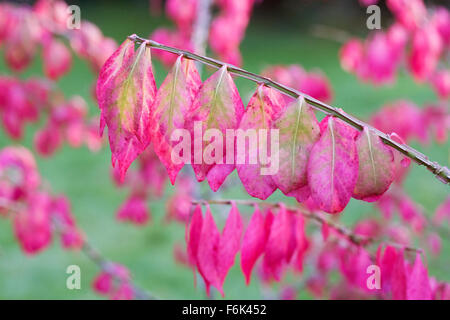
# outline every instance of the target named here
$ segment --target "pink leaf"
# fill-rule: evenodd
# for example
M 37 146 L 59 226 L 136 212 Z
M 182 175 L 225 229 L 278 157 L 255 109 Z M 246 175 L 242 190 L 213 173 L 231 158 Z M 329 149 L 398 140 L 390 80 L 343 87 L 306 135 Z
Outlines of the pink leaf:
M 14 216 L 14 232 L 23 250 L 27 254 L 35 254 L 42 250 L 50 244 L 52 236 L 50 214 L 49 209 L 51 204 L 49 196 L 43 193 L 34 193 L 30 199 L 27 208 L 23 209 Z
M 152 71 L 150 49 L 145 43 L 141 44 L 138 50 L 134 53 L 134 43 L 127 39 L 112 55 L 103 66 L 98 79 L 96 93 L 101 111 L 102 122 L 108 126 L 109 132 L 109 138 L 112 155 L 112 164 L 118 163 L 121 179 L 123 179 L 128 168 L 134 160 L 150 143 L 149 126 L 150 116 L 149 111 L 156 94 L 156 86 Z
M 186 237 L 187 247 L 188 261 L 193 268 L 194 272 L 197 265 L 197 258 L 198 246 L 199 246 L 202 229 L 203 219 L 201 207 L 200 205 L 197 205 L 194 210 L 192 218 L 190 223 L 186 230 Z
M 145 225 L 150 220 L 150 216 L 145 197 L 138 195 L 134 195 L 132 194 L 122 205 L 119 209 L 117 213 L 117 219 L 120 221 L 128 221 L 134 224 L 139 225 Z
M 295 217 L 291 212 L 287 211 L 284 205 L 280 203 L 280 209 L 278 213 L 275 217 L 271 225 L 269 237 L 266 244 L 263 263 L 263 271 L 267 278 L 273 278 L 277 281 L 281 281 L 282 272 L 284 267 L 289 261 L 295 248 L 295 233 L 294 235 L 295 227 Z
M 448 219 L 450 225 L 450 196 L 448 196 L 439 206 L 436 210 L 435 214 L 433 218 L 433 222 L 439 225 L 442 224 L 443 220 L 446 218 Z
M 306 236 L 305 229 L 305 220 L 301 213 L 299 212 L 296 218 L 296 243 L 297 249 L 294 264 L 295 269 L 300 272 L 304 271 L 303 270 L 303 263 L 305 254 L 309 247 L 309 242 Z M 325 224 L 321 225 L 325 227 Z
M 240 248 L 240 242 L 243 230 L 243 226 L 242 219 L 238 210 L 235 203 L 233 201 L 225 226 L 221 235 L 216 259 L 217 269 L 218 274 L 220 283 L 220 287 L 222 287 L 227 274 L 229 270 L 234 263 L 235 257 Z M 217 288 L 221 291 L 221 289 Z
M 320 124 L 321 130 L 321 137 L 311 150 L 307 170 L 308 183 L 311 191 L 311 197 L 323 211 L 330 213 L 336 213 L 342 211 L 350 200 L 352 194 L 357 181 L 358 171 L 358 156 L 356 149 L 355 138 L 357 131 L 340 120 L 328 116 L 324 118 Z
M 265 225 L 265 220 L 258 207 L 255 207 L 254 212 L 248 225 L 243 239 L 241 251 L 241 268 L 246 280 L 247 285 L 250 283 L 251 273 L 255 263 L 264 251 L 267 238 L 267 235 Z
M 371 202 L 377 200 L 383 193 L 387 191 L 390 185 L 393 181 L 395 177 L 395 168 L 394 155 L 392 149 L 385 145 L 375 133 L 367 128 L 365 128 L 356 141 L 359 163 L 359 168 L 358 177 L 355 188 L 353 192 L 353 197 L 359 199 Z
M 43 62 L 44 72 L 47 77 L 51 79 L 55 80 L 59 78 L 70 70 L 72 59 L 71 54 L 68 48 L 61 42 L 57 40 L 49 40 L 44 44 L 43 49 Z
M 209 207 L 207 206 L 205 217 L 204 216 L 200 238 L 198 246 L 197 257 L 198 269 L 205 282 L 206 289 L 208 296 L 210 293 L 210 286 L 212 285 L 217 288 L 222 295 L 224 295 L 221 282 L 216 263 L 217 255 L 219 248 L 220 238 L 220 234 L 215 223 Z
M 406 298 L 409 300 L 431 300 L 431 289 L 427 270 L 422 263 L 421 258 L 419 253 L 417 253 L 415 262 L 411 272 L 407 277 L 407 283 Z
M 276 189 L 272 174 L 265 172 L 271 164 L 269 163 L 274 157 L 278 157 L 271 148 L 271 131 L 273 120 L 280 111 L 284 100 L 280 93 L 273 89 L 260 85 L 257 90 L 251 98 L 239 125 L 239 129 L 249 132 L 255 132 L 254 136 L 249 135 L 249 139 L 248 147 L 244 148 L 243 153 L 239 147 L 237 156 L 243 155 L 244 164 L 237 160 L 237 171 L 244 187 L 251 196 L 264 200 L 272 194 Z M 269 161 L 262 161 L 261 156 L 261 149 L 265 151 Z M 246 138 L 243 143 L 238 141 L 239 145 L 246 144 Z M 262 130 L 267 130 L 267 134 L 264 135 Z M 268 153 L 270 149 L 272 152 L 270 158 Z M 264 138 L 260 138 L 261 134 Z
M 230 75 L 227 71 L 226 65 L 205 81 L 195 100 L 189 115 L 188 126 L 194 141 L 202 137 L 195 138 L 194 127 L 196 122 L 200 124 L 201 137 L 209 129 L 215 129 L 214 134 L 208 142 L 203 143 L 201 147 L 193 145 L 194 149 L 192 153 L 193 158 L 192 166 L 198 180 L 202 181 L 206 178 L 213 191 L 217 191 L 220 187 L 226 178 L 234 169 L 235 165 L 226 160 L 228 151 L 226 147 L 226 143 L 216 143 L 225 141 L 226 133 L 226 129 L 237 129 L 244 111 L 244 107 L 236 87 Z M 234 160 L 236 153 L 235 151 L 232 159 Z M 202 157 L 199 162 L 197 156 Z
M 397 256 L 396 261 L 393 267 L 391 282 L 392 280 L 392 298 L 395 300 L 402 300 L 406 299 L 406 276 L 404 259 L 403 255 L 403 251 L 400 251 L 399 255 Z
M 305 200 L 309 195 L 309 188 L 306 188 L 308 183 L 307 178 L 307 168 L 309 156 L 314 145 L 319 138 L 320 129 L 318 123 L 312 110 L 305 102 L 303 97 L 296 100 L 283 110 L 279 118 L 274 123 L 273 128 L 279 130 L 280 139 L 279 153 L 274 155 L 279 159 L 279 171 L 273 175 L 273 179 L 280 190 L 287 195 L 292 195 L 299 199 Z
M 174 130 L 184 128 L 184 122 L 193 100 L 199 89 L 201 84 L 201 80 L 199 75 L 192 60 L 182 60 L 182 56 L 179 56 L 174 65 L 161 86 L 158 91 L 152 109 L 151 132 L 154 150 L 167 170 L 172 184 L 174 184 L 176 177 L 178 173 L 184 165 L 184 163 L 174 163 L 172 159 L 173 148 L 176 142 L 172 141 L 171 137 Z

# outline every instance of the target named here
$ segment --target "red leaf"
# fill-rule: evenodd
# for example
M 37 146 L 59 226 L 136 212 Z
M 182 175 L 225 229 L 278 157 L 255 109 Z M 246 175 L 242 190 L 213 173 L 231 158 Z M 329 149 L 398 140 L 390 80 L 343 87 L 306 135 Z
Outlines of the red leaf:
M 421 254 L 417 253 L 415 262 L 410 275 L 408 275 L 407 279 L 407 283 L 406 296 L 408 300 L 432 300 L 432 294 L 427 269 L 423 266 L 420 255 Z
M 406 278 L 405 267 L 404 262 L 403 251 L 400 251 L 393 268 L 392 275 L 392 298 L 395 300 L 402 300 L 406 299 Z
M 282 272 L 285 264 L 289 262 L 293 252 L 293 247 L 295 248 L 295 242 L 293 246 L 293 242 L 295 219 L 292 213 L 287 211 L 284 205 L 280 203 L 280 209 L 278 213 L 275 217 L 271 225 L 270 232 L 266 245 L 263 263 L 263 272 L 268 279 L 273 278 L 277 281 L 281 281 Z
M 197 205 L 194 210 L 192 218 L 190 223 L 186 231 L 187 253 L 189 262 L 195 272 L 196 267 L 198 262 L 197 261 L 197 254 L 201 235 L 202 229 L 203 219 L 201 207 L 200 205 Z
M 305 219 L 299 212 L 296 218 L 296 243 L 297 249 L 295 258 L 294 262 L 294 266 L 298 272 L 303 272 L 303 263 L 305 254 L 309 247 L 309 242 L 306 236 L 305 229 Z M 325 226 L 326 224 L 321 225 Z
M 224 294 L 217 268 L 216 260 L 220 241 L 220 235 L 211 213 L 209 206 L 207 206 L 205 217 L 204 216 L 200 238 L 198 245 L 197 258 L 197 263 L 198 269 L 205 282 L 206 290 L 209 297 L 210 292 L 210 286 L 213 285 L 219 290 L 222 295 Z
M 264 251 L 268 234 L 266 231 L 265 220 L 258 207 L 255 206 L 254 212 L 248 225 L 243 239 L 241 251 L 241 268 L 246 280 L 247 285 L 250 283 L 251 273 L 255 263 Z
M 243 226 L 242 219 L 238 210 L 235 203 L 233 202 L 224 228 L 221 236 L 217 253 L 216 262 L 217 266 L 217 270 L 220 282 L 220 287 L 219 291 L 221 291 L 223 296 L 222 288 L 224 281 L 229 270 L 234 263 L 235 257 L 240 248 L 240 242 L 243 230 Z

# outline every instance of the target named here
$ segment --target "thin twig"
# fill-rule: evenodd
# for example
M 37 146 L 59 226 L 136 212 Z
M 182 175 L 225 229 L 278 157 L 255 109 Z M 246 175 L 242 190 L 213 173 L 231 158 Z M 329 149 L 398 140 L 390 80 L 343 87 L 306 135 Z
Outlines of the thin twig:
M 387 145 L 395 149 L 419 164 L 424 166 L 438 178 L 443 184 L 450 184 L 450 170 L 445 166 L 443 166 L 436 162 L 432 161 L 425 155 L 410 146 L 394 141 L 388 134 L 384 133 L 368 124 L 348 114 L 341 109 L 329 105 L 299 91 L 267 78 L 250 72 L 240 68 L 209 57 L 198 55 L 188 51 L 164 45 L 154 41 L 142 38 L 134 34 L 127 38 L 137 43 L 146 42 L 149 47 L 173 53 L 178 55 L 182 55 L 186 58 L 197 61 L 215 68 L 219 68 L 226 66 L 229 72 L 236 75 L 266 86 L 274 88 L 284 94 L 294 98 L 304 97 L 305 101 L 318 110 L 338 118 L 344 121 L 353 127 L 361 131 L 365 127 L 374 132 Z
M 305 217 L 314 221 L 320 226 L 325 225 L 331 228 L 346 238 L 352 243 L 358 246 L 367 246 L 376 242 L 376 239 L 362 236 L 356 234 L 349 229 L 318 214 L 311 211 L 301 205 L 297 207 L 284 206 L 287 210 L 301 214 Z M 232 205 L 233 202 L 237 205 L 252 206 L 263 206 L 275 208 L 279 208 L 281 203 L 267 202 L 263 202 L 248 200 L 216 199 L 218 200 L 194 200 L 190 202 L 194 205 L 200 204 L 201 205 L 205 204 L 218 205 Z M 390 242 L 383 241 L 384 243 L 400 247 L 407 251 L 422 253 L 422 249 L 402 245 Z
M 337 29 L 337 28 L 325 25 L 316 24 L 312 26 L 311 31 L 312 35 L 316 37 L 334 41 L 342 44 L 347 42 L 348 40 L 352 38 L 352 35 L 347 32 L 343 30 Z
M 115 264 L 107 259 L 96 249 L 89 243 L 85 236 L 81 250 L 88 258 L 90 260 L 96 264 L 101 270 L 111 275 L 115 281 L 121 282 L 124 280 L 118 277 L 111 267 Z M 15 214 L 27 209 L 24 205 L 21 205 L 4 198 L 0 198 L 0 210 L 5 209 L 9 212 Z M 156 299 L 153 295 L 131 283 L 130 284 L 132 289 L 135 297 L 140 300 L 154 300 Z M 65 227 L 63 225 L 61 221 L 54 219 L 52 220 L 55 231 L 62 233 Z
M 195 52 L 200 55 L 205 55 L 206 49 L 206 44 L 208 37 L 209 33 L 209 29 L 211 17 L 211 12 L 212 0 L 201 0 L 197 2 L 197 14 L 192 35 L 192 41 L 194 48 Z M 201 63 L 197 62 L 197 68 L 200 75 L 201 75 Z

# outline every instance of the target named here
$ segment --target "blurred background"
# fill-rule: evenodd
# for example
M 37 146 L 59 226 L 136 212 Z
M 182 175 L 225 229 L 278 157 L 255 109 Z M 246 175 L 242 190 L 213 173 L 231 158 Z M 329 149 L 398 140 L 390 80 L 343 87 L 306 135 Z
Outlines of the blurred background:
M 135 283 L 162 298 L 171 299 L 195 299 L 206 298 L 202 286 L 195 288 L 191 270 L 175 262 L 172 249 L 176 243 L 184 243 L 184 227 L 180 224 L 164 222 L 165 204 L 173 191 L 171 186 L 167 186 L 162 199 L 151 200 L 148 204 L 152 214 L 152 222 L 141 227 L 120 223 L 115 218 L 116 211 L 125 199 L 127 191 L 115 187 L 110 174 L 110 150 L 106 144 L 100 151 L 94 154 L 85 147 L 74 149 L 66 145 L 50 158 L 36 157 L 41 174 L 49 183 L 53 192 L 66 194 L 71 201 L 75 217 L 91 243 L 107 257 L 129 267 Z M 332 105 L 342 108 L 348 113 L 365 120 L 385 103 L 404 98 L 420 105 L 437 100 L 436 95 L 429 86 L 416 84 L 408 74 L 401 72 L 394 84 L 378 87 L 360 82 L 354 75 L 346 72 L 340 67 L 338 53 L 342 44 L 331 33 L 317 34 L 317 25 L 324 26 L 358 37 L 366 37 L 366 10 L 355 0 L 265 0 L 256 5 L 241 48 L 244 69 L 258 73 L 271 64 L 301 64 L 306 71 L 320 69 L 329 80 L 333 91 Z M 0 298 L 43 299 L 100 299 L 91 289 L 91 282 L 98 270 L 82 253 L 64 251 L 55 242 L 50 248 L 35 256 L 25 256 L 17 244 L 9 221 L 0 219 Z M 111 37 L 120 43 L 129 35 L 135 33 L 146 38 L 158 27 L 172 25 L 163 12 L 151 12 L 148 1 L 68 1 L 81 7 L 81 18 L 95 23 L 107 37 Z M 405 185 L 406 191 L 431 215 L 448 194 L 448 189 L 425 169 L 413 164 Z M 99 111 L 91 96 L 91 84 L 95 79 L 87 64 L 75 56 L 71 71 L 58 82 L 65 95 L 79 94 L 88 102 L 90 115 L 98 115 Z M 237 260 L 225 282 L 224 290 L 228 299 L 258 299 L 264 297 L 266 288 L 261 289 L 260 284 L 255 280 L 247 288 Z M 437 258 L 429 257 L 430 274 L 443 281 L 450 282 L 450 239 L 443 238 L 442 255 Z M 366 217 L 379 215 L 372 205 L 352 199 L 340 220 L 350 226 L 356 221 Z M 449 144 L 439 145 L 433 142 L 427 146 L 414 142 L 410 143 L 437 162 L 449 166 Z M 82 290 L 66 290 L 66 266 L 73 264 L 81 266 Z M 221 198 L 246 198 L 235 171 L 228 179 Z M 242 79 L 234 79 L 245 104 L 256 88 L 252 82 Z M 37 57 L 21 77 L 26 78 L 33 75 L 42 75 L 41 60 Z M 38 123 L 27 127 L 23 144 L 31 149 L 34 131 L 44 123 Z M 154 59 L 155 75 L 158 86 L 166 75 L 165 68 Z M 381 18 L 382 26 L 391 25 L 392 17 L 381 2 L 382 13 Z M 0 147 L 17 144 L 0 131 Z M 11 73 L 0 58 L 0 74 Z M 285 199 L 278 190 L 268 200 Z M 305 290 L 300 290 L 298 298 L 311 298 Z M 441 4 L 449 6 L 449 1 L 434 1 Z M 205 70 L 204 79 L 213 70 Z

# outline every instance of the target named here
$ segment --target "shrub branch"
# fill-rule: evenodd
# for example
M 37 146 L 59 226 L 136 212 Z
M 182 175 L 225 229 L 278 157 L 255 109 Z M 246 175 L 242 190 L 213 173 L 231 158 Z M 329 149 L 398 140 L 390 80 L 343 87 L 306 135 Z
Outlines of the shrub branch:
M 424 166 L 438 178 L 443 184 L 450 184 L 450 170 L 445 166 L 443 166 L 436 162 L 432 161 L 425 155 L 410 146 L 395 141 L 387 134 L 356 118 L 339 108 L 331 106 L 308 95 L 263 76 L 252 73 L 243 69 L 209 57 L 200 55 L 184 50 L 161 44 L 152 40 L 145 39 L 133 34 L 127 38 L 137 43 L 145 42 L 149 47 L 173 53 L 218 69 L 226 65 L 229 72 L 233 74 L 260 84 L 264 84 L 277 90 L 284 94 L 296 99 L 297 98 L 303 96 L 306 102 L 313 106 L 316 109 L 340 119 L 360 131 L 365 127 L 374 132 L 384 143 L 400 152 L 420 165 Z
M 301 205 L 298 207 L 285 206 L 287 210 L 303 215 L 306 218 L 312 220 L 321 226 L 325 225 L 333 229 L 355 245 L 365 247 L 374 244 L 381 240 L 373 238 L 366 237 L 356 234 L 351 230 L 327 218 L 309 210 Z M 222 205 L 232 205 L 234 202 L 236 205 L 251 206 L 259 206 L 275 208 L 280 207 L 280 203 L 270 202 L 263 202 L 248 200 L 217 199 L 216 199 L 210 200 L 194 200 L 190 202 L 194 205 L 201 204 Z M 393 246 L 399 247 L 407 251 L 422 253 L 423 249 L 401 245 L 390 241 L 381 241 L 384 243 Z

